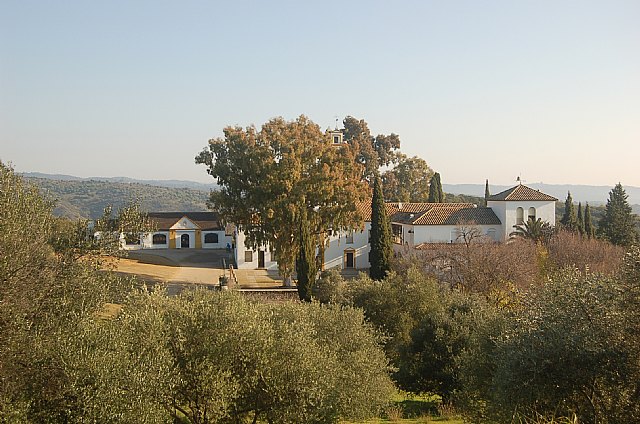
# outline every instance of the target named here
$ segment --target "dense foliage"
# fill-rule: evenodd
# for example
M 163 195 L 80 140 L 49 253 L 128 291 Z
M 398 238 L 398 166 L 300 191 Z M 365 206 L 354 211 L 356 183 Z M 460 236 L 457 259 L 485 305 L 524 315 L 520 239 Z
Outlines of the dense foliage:
M 417 157 L 407 157 L 401 154 L 397 154 L 397 162 L 393 168 L 386 171 L 382 174 L 382 185 L 385 200 L 389 202 L 426 202 L 429 194 L 429 182 L 433 172 L 424 159 Z
M 312 423 L 362 419 L 376 414 L 389 401 L 393 387 L 387 373 L 388 365 L 375 331 L 364 320 L 362 312 L 351 308 L 337 308 L 311 304 L 256 303 L 226 292 L 196 291 L 171 298 L 158 291 L 150 293 L 131 281 L 101 269 L 102 251 L 94 246 L 79 257 L 77 250 L 67 248 L 74 237 L 55 233 L 76 227 L 55 225 L 50 203 L 42 199 L 36 189 L 24 184 L 11 170 L 0 163 L 0 422 L 24 423 L 41 422 L 110 422 L 163 423 L 175 421 L 184 423 L 241 422 L 250 419 L 276 423 Z M 54 249 L 50 240 L 61 240 Z
M 196 162 L 206 165 L 208 173 L 217 180 L 221 190 L 211 193 L 210 203 L 226 221 L 234 223 L 245 234 L 247 247 L 267 246 L 276 254 L 280 273 L 289 281 L 293 273 L 299 246 L 299 223 L 297 219 L 302 208 L 306 209 L 311 235 L 316 239 L 314 244 L 319 245 L 325 241 L 319 238 L 330 229 L 334 231 L 350 230 L 361 227 L 362 219 L 356 207 L 356 202 L 366 200 L 370 194 L 368 184 L 362 180 L 363 169 L 354 156 L 356 152 L 348 146 L 333 146 L 329 135 L 322 132 L 319 126 L 303 115 L 293 121 L 288 122 L 281 118 L 275 118 L 265 123 L 259 131 L 254 127 L 227 127 L 224 131 L 224 138 L 210 140 L 208 146 L 196 158 Z
M 364 276 L 347 282 L 338 273 L 325 273 L 313 291 L 320 301 L 362 307 L 367 318 L 390 338 L 384 349 L 397 371 L 392 375 L 397 385 L 408 391 L 436 393 L 446 402 L 451 400 L 473 422 L 556 422 L 560 419 L 591 423 L 637 423 L 639 413 L 640 349 L 638 307 L 640 303 L 640 249 L 636 248 L 624 255 L 622 249 L 602 240 L 589 239 L 574 232 L 561 231 L 538 243 L 521 237 L 508 244 L 469 243 L 429 249 L 411 255 L 396 263 L 394 272 L 381 281 L 374 281 Z

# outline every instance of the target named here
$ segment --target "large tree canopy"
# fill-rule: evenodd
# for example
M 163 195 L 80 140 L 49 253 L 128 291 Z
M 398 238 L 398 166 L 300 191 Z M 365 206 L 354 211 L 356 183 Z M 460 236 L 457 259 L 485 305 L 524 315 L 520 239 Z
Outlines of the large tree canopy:
M 399 136 L 393 133 L 389 135 L 382 135 L 372 136 L 367 124 L 364 120 L 359 120 L 351 116 L 347 116 L 343 121 L 344 129 L 344 140 L 349 144 L 357 162 L 363 166 L 363 178 L 369 181 L 372 186 L 375 177 L 378 173 L 379 168 L 396 162 L 398 158 L 396 151 L 400 148 L 400 141 Z
M 385 172 L 382 176 L 383 188 L 384 197 L 386 201 L 401 202 L 426 202 L 429 195 L 429 181 L 433 175 L 433 171 L 428 165 L 426 161 L 416 156 L 412 157 L 407 157 L 399 153 L 397 162 L 394 168 Z
M 287 122 L 282 118 L 274 118 L 263 125 L 260 131 L 253 127 L 227 127 L 224 131 L 224 138 L 210 140 L 208 145 L 196 158 L 196 162 L 207 165 L 209 174 L 216 178 L 220 189 L 211 194 L 210 203 L 226 220 L 233 223 L 246 234 L 247 247 L 269 246 L 277 254 L 279 270 L 286 279 L 290 278 L 299 246 L 298 218 L 301 208 L 306 208 L 312 237 L 321 245 L 320 235 L 330 228 L 334 230 L 350 230 L 362 226 L 362 218 L 357 211 L 356 202 L 363 201 L 370 196 L 370 190 L 362 179 L 362 166 L 356 162 L 352 149 L 333 146 L 329 136 L 321 131 L 319 126 L 303 115 L 293 121 Z

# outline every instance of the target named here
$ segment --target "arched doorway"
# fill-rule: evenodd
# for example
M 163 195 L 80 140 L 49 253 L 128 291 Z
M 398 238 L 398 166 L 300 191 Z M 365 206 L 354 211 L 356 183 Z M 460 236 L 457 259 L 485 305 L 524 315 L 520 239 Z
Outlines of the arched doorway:
M 190 246 L 190 238 L 188 234 L 182 234 L 180 239 L 181 241 L 181 248 L 189 248 Z

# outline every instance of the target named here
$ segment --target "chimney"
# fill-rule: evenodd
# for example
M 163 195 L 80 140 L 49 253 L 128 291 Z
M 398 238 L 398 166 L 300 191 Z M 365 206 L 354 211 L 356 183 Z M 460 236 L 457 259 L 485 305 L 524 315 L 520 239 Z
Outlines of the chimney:
M 401 210 L 402 210 L 402 208 L 403 204 L 400 202 L 398 202 L 398 209 Z

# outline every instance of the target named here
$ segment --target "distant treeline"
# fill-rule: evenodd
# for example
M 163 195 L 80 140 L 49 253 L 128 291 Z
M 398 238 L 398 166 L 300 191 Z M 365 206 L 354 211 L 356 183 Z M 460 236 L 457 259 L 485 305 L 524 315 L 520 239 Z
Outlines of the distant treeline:
M 160 187 L 137 183 L 128 183 L 97 181 L 67 181 L 39 178 L 27 178 L 28 181 L 39 187 L 44 196 L 55 201 L 56 205 L 54 211 L 55 215 L 74 219 L 78 218 L 95 219 L 101 216 L 105 206 L 110 205 L 117 209 L 134 200 L 138 200 L 145 211 L 207 211 L 208 192 L 193 189 Z

